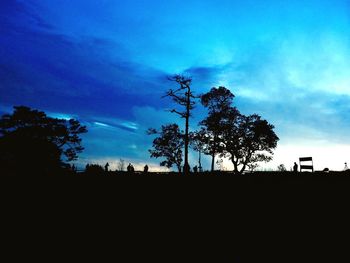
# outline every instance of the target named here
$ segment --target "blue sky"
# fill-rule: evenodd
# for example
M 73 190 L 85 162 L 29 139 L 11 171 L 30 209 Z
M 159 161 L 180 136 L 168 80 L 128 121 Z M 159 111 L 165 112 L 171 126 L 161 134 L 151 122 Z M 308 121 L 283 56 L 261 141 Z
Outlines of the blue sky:
M 75 117 L 88 126 L 89 132 L 84 138 L 85 151 L 81 157 L 80 163 L 91 161 L 116 163 L 117 159 L 122 158 L 141 167 L 146 163 L 156 170 L 158 161 L 149 159 L 148 150 L 153 139 L 145 135 L 145 129 L 180 120 L 165 111 L 172 104 L 159 98 L 173 85 L 167 79 L 168 75 L 184 72 L 193 76 L 193 88 L 198 93 L 206 92 L 213 86 L 225 85 L 236 95 L 235 104 L 244 114 L 258 113 L 276 126 L 276 132 L 280 138 L 274 161 L 261 168 L 274 168 L 282 162 L 289 168 L 301 156 L 313 155 L 317 169 L 329 168 L 340 170 L 349 159 L 350 141 L 350 1 L 343 0 L 265 1 L 252 0 L 232 1 L 175 0 L 171 1 L 67 0 L 35 1 L 1 0 L 0 8 L 0 112 L 9 112 L 13 105 L 26 105 L 46 111 L 55 116 Z M 205 112 L 199 106 L 192 122 L 193 130 Z M 195 153 L 191 153 L 191 162 L 195 163 Z M 229 163 L 225 162 L 226 169 L 230 168 Z

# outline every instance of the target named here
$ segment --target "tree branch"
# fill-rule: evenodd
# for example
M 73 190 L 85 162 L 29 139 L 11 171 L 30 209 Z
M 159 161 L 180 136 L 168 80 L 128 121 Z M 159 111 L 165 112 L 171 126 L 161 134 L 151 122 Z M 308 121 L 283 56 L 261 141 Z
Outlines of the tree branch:
M 186 113 L 183 113 L 178 111 L 174 109 L 170 110 L 168 110 L 172 113 L 175 113 L 179 115 L 184 118 L 186 117 Z

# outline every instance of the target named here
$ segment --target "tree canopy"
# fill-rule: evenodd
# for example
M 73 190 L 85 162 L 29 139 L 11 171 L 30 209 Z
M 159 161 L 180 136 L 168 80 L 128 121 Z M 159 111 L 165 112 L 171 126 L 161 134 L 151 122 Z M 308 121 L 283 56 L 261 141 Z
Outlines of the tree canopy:
M 208 109 L 208 114 L 206 118 L 200 122 L 202 129 L 206 131 L 206 144 L 204 153 L 212 155 L 212 163 L 211 170 L 214 171 L 214 160 L 216 155 L 220 155 L 220 157 L 227 157 L 232 161 L 235 174 L 242 174 L 248 167 L 251 171 L 256 168 L 259 162 L 267 162 L 272 160 L 273 150 L 277 147 L 278 136 L 273 132 L 274 126 L 262 119 L 259 115 L 255 114 L 247 116 L 240 113 L 236 107 L 231 105 L 235 96 L 225 87 L 214 88 L 207 93 L 201 96 L 202 105 Z
M 214 171 L 215 156 L 223 152 L 221 139 L 223 130 L 223 122 L 230 108 L 232 112 L 235 108 L 230 107 L 235 96 L 227 88 L 220 86 L 219 88 L 213 87 L 208 93 L 201 95 L 201 101 L 202 105 L 208 109 L 208 114 L 206 118 L 199 123 L 207 133 L 207 142 L 204 153 L 211 155 L 212 159 L 211 166 L 211 171 Z M 235 110 L 237 113 L 238 115 L 238 110 Z
M 220 154 L 225 157 L 229 157 L 233 164 L 235 173 L 240 174 L 244 172 L 247 167 L 251 167 L 260 162 L 267 162 L 272 160 L 273 150 L 277 147 L 277 143 L 279 139 L 273 130 L 274 126 L 270 124 L 265 120 L 262 119 L 259 115 L 255 114 L 247 116 L 240 114 L 239 115 L 235 114 L 228 114 L 227 122 L 223 129 L 223 135 L 222 139 L 224 147 L 223 152 Z
M 221 112 L 230 107 L 232 103 L 235 96 L 234 95 L 230 90 L 222 86 L 218 87 L 219 88 L 214 87 L 207 93 L 202 95 L 201 98 L 201 102 L 204 107 L 208 108 L 209 112 Z
M 183 154 L 182 149 L 184 145 L 184 134 L 180 130 L 179 126 L 176 124 L 170 124 L 168 125 L 162 126 L 160 131 L 153 129 L 148 129 L 148 134 L 152 135 L 153 134 L 158 134 L 159 136 L 153 140 L 153 149 L 149 150 L 151 157 L 158 158 L 164 158 L 166 159 L 159 164 L 168 168 L 176 166 L 179 172 L 181 172 L 181 166 L 183 159 Z
M 62 166 L 66 162 L 72 161 L 77 159 L 80 152 L 84 149 L 81 144 L 82 140 L 78 135 L 87 132 L 86 127 L 81 125 L 78 121 L 73 119 L 67 120 L 48 117 L 44 112 L 32 109 L 22 106 L 16 106 L 13 113 L 3 115 L 0 120 L 0 143 L 1 163 L 10 169 L 15 170 L 19 169 L 25 171 L 34 170 L 38 172 L 49 172 Z

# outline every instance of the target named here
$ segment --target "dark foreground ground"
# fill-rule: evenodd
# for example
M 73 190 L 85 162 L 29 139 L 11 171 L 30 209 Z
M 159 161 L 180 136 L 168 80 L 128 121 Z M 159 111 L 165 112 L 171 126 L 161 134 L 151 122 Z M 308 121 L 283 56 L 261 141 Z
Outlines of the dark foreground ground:
M 251 186 L 269 186 L 273 187 L 278 186 L 285 186 L 304 185 L 313 187 L 316 186 L 330 186 L 334 185 L 348 188 L 350 193 L 350 171 L 342 172 L 316 172 L 312 173 L 274 172 L 258 172 L 248 173 L 241 175 L 236 175 L 231 172 L 215 172 L 193 173 L 187 176 L 177 173 L 150 173 L 136 172 L 134 173 L 106 171 L 88 172 L 74 172 L 65 170 L 59 172 L 42 174 L 30 172 L 23 172 L 19 174 L 1 173 L 3 178 L 28 181 L 35 181 L 39 183 L 47 181 L 60 182 L 84 182 L 102 184 L 107 184 L 110 186 L 121 185 L 130 186 L 135 185 L 152 187 L 158 184 L 162 187 L 165 185 L 171 186 L 176 185 L 180 186 L 185 185 L 194 185 L 196 189 L 201 185 L 208 187 L 213 186 L 222 187 L 227 189 L 234 188 L 238 191 L 240 187 Z
M 82 171 L 69 174 L 72 175 L 81 177 L 88 176 L 96 176 L 119 177 L 132 177 L 136 178 L 141 177 L 160 177 L 195 178 L 211 178 L 215 177 L 222 178 L 233 178 L 239 180 L 281 180 L 283 181 L 288 180 L 317 180 L 323 178 L 350 178 L 350 169 L 349 171 L 337 172 L 322 172 L 320 171 L 312 173 L 310 172 L 297 173 L 291 172 L 247 172 L 241 175 L 237 175 L 232 172 L 224 172 L 222 171 L 212 172 L 192 173 L 188 176 L 174 172 L 167 173 L 147 172 L 149 173 L 139 172 L 130 173 L 126 172 L 117 172 L 113 171 L 105 172 L 86 172 Z
M 111 172 L 78 173 L 66 172 L 55 176 L 51 175 L 40 176 L 23 173 L 18 176 L 2 176 L 0 182 L 3 204 L 10 204 L 11 213 L 2 213 L 8 217 L 14 211 L 24 211 L 16 228 L 38 213 L 33 207 L 40 205 L 40 212 L 45 215 L 37 219 L 37 223 L 49 222 L 51 229 L 57 229 L 65 221 L 72 226 L 74 231 L 64 235 L 66 242 L 70 240 L 70 235 L 80 228 L 84 239 L 91 244 L 92 249 L 84 249 L 81 254 L 89 256 L 96 248 L 95 244 L 109 244 L 113 255 L 119 257 L 124 250 L 130 260 L 126 262 L 153 261 L 158 258 L 160 262 L 207 262 L 239 262 L 319 262 L 323 259 L 327 262 L 349 262 L 350 257 L 347 240 L 350 236 L 344 232 L 346 226 L 350 225 L 350 219 L 346 216 L 349 210 L 350 174 L 345 172 L 315 173 L 298 173 L 258 172 L 239 176 L 224 172 L 195 174 L 187 177 L 172 173 L 136 173 L 132 174 Z M 98 254 L 99 261 L 108 250 L 105 245 L 103 252 Z M 332 244 L 336 244 L 337 252 L 329 250 Z M 99 234 L 98 238 L 92 238 L 93 229 Z M 123 246 L 113 244 L 114 240 L 120 240 Z M 53 224 L 52 218 L 60 218 L 59 223 Z M 136 256 L 140 256 L 142 260 L 136 260 Z M 317 249 L 310 249 L 313 244 Z M 29 229 L 37 230 L 30 225 Z M 105 238 L 101 233 L 111 238 Z
M 84 195 L 96 194 L 100 192 L 101 196 L 108 194 L 116 194 L 121 195 L 123 200 L 126 197 L 150 197 L 155 196 L 157 201 L 162 200 L 162 197 L 179 198 L 192 197 L 199 198 L 217 198 L 225 200 L 241 200 L 245 198 L 258 201 L 262 198 L 271 196 L 272 201 L 278 200 L 279 196 L 284 196 L 296 198 L 314 193 L 323 198 L 334 198 L 340 194 L 347 196 L 338 197 L 342 200 L 348 199 L 350 204 L 350 172 L 327 172 L 304 173 L 282 172 L 258 172 L 236 175 L 231 172 L 215 172 L 193 173 L 187 176 L 177 173 L 149 173 L 137 172 L 133 173 L 106 171 L 90 172 L 74 172 L 66 170 L 56 173 L 42 174 L 25 172 L 18 174 L 1 173 L 0 186 L 6 187 L 6 180 L 15 186 L 20 185 L 26 190 L 31 188 L 50 189 L 62 189 L 62 192 L 67 191 L 74 194 L 80 191 L 85 192 Z
M 328 181 L 341 180 L 350 180 L 350 170 L 339 172 L 322 172 L 320 171 L 312 173 L 308 172 L 299 173 L 291 172 L 248 172 L 241 175 L 237 175 L 232 172 L 225 172 L 221 171 L 213 172 L 192 173 L 188 176 L 174 172 L 166 173 L 149 172 L 147 173 L 137 171 L 132 173 L 127 172 L 105 171 L 92 171 L 88 172 L 84 171 L 79 171 L 75 172 L 68 170 L 64 170 L 53 172 L 47 172 L 43 173 L 32 171 L 11 172 L 7 170 L 0 173 L 5 176 L 22 177 L 65 177 L 73 177 L 77 178 L 92 177 L 104 177 L 127 178 L 205 178 L 232 178 L 233 180 L 254 181 L 313 181 L 324 180 Z
M 75 174 L 75 177 L 81 178 L 88 177 L 109 177 L 128 181 L 128 180 L 144 182 L 150 182 L 154 181 L 159 182 L 192 182 L 205 183 L 222 184 L 226 186 L 226 187 L 230 185 L 257 185 L 264 184 L 271 185 L 280 184 L 293 185 L 314 184 L 329 185 L 334 184 L 343 186 L 348 185 L 350 190 L 350 171 L 345 172 L 327 172 L 329 173 L 322 172 L 306 173 L 282 172 L 260 172 L 248 173 L 241 175 L 236 175 L 231 172 L 217 172 L 213 173 L 209 172 L 199 173 L 193 173 L 188 176 L 179 175 L 178 173 L 147 173 L 137 172 L 132 174 L 116 172 L 106 172 L 95 174 L 91 174 L 83 172 Z

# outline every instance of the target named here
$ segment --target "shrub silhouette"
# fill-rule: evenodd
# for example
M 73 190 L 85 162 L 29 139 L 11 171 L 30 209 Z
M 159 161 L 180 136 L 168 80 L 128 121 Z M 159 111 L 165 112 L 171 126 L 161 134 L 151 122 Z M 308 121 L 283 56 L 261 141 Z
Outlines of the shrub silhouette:
M 287 170 L 284 164 L 280 164 L 277 168 L 278 171 L 281 172 L 286 172 Z
M 96 164 L 89 164 L 87 165 L 86 166 L 85 173 L 89 175 L 101 175 L 105 173 L 105 169 L 100 165 Z

